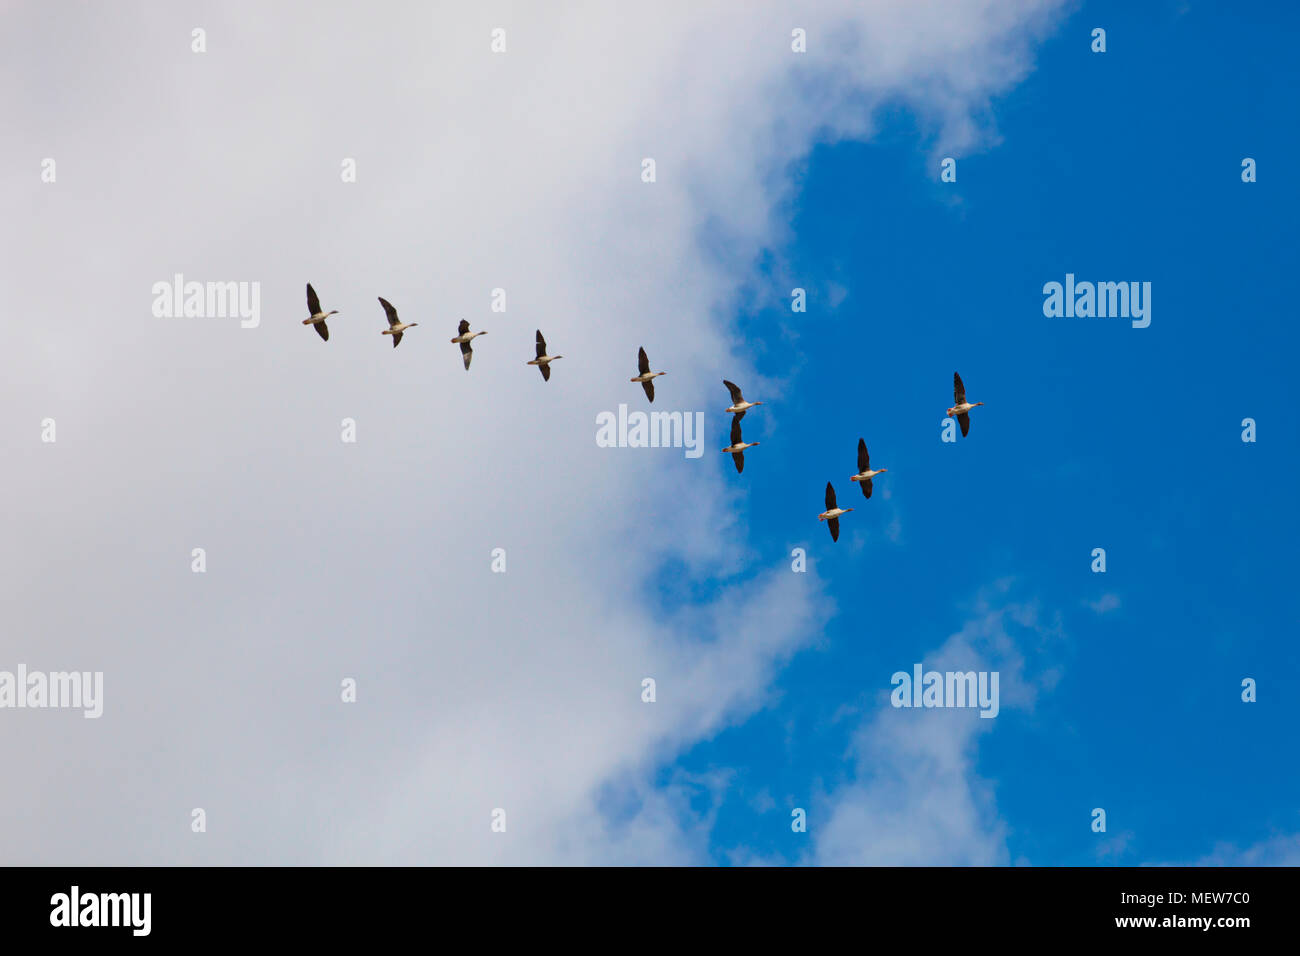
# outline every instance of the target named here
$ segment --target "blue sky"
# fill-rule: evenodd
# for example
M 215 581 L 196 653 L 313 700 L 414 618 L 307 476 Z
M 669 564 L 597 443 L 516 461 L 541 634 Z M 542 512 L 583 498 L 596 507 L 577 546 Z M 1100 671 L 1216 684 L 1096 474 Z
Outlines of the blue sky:
M 748 416 L 746 438 L 763 437 L 743 477 L 746 530 L 765 561 L 787 561 L 791 547 L 806 548 L 836 607 L 819 648 L 799 654 L 783 671 L 765 708 L 665 768 L 660 781 L 728 780 L 719 796 L 701 782 L 695 810 L 713 806 L 712 859 L 804 860 L 811 837 L 790 832 L 790 807 L 806 807 L 815 832 L 819 794 L 855 775 L 848 754 L 862 714 L 879 705 L 894 670 L 908 670 L 965 625 L 979 596 L 1036 608 L 1044 629 L 1017 634 L 1030 679 L 1049 677 L 1030 708 L 1008 707 L 970 745 L 972 769 L 994 798 L 982 807 L 1005 827 L 1007 862 L 1059 865 L 1198 861 L 1222 843 L 1245 848 L 1300 829 L 1300 782 L 1293 735 L 1300 717 L 1294 607 L 1297 440 L 1290 369 L 1298 342 L 1292 317 L 1297 211 L 1288 160 L 1297 152 L 1291 44 L 1300 14 L 1282 6 L 1253 17 L 1221 4 L 1089 4 L 1069 15 L 1037 51 L 1035 71 L 987 110 L 998 140 L 974 155 L 958 155 L 958 182 L 939 183 L 934 137 L 904 108 L 885 114 L 873 141 L 818 146 L 798 174 L 788 245 L 774 251 L 756 295 L 768 305 L 735 318 L 759 371 L 785 383 L 779 399 Z M 1137 330 L 1121 319 L 1045 319 L 1041 287 L 1069 272 L 1083 280 L 1152 282 L 1152 325 Z M 958 369 L 977 408 L 969 439 L 943 445 L 939 430 Z M 859 435 L 887 473 L 867 503 L 849 482 Z M 828 478 L 848 507 L 838 546 L 815 520 Z M 790 286 L 809 289 L 808 313 L 790 315 Z M 1240 702 L 1242 678 L 1258 681 L 1258 703 Z M 1242 158 L 1257 159 L 1259 182 L 1241 182 Z M 1092 808 L 1107 809 L 1107 834 L 1090 831 Z M 1090 52 L 1090 31 L 1107 29 L 1107 53 Z M 1094 547 L 1107 550 L 1107 573 L 1090 572 Z M 1258 442 L 1241 442 L 1244 417 L 1257 419 Z

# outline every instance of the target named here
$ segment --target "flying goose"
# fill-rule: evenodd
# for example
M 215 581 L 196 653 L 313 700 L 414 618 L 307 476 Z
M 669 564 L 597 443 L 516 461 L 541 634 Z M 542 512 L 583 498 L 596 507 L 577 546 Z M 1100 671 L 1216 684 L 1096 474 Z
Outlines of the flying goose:
M 740 422 L 740 416 L 736 416 L 732 421 L 730 436 L 731 443 L 729 447 L 723 448 L 722 452 L 732 454 L 737 472 L 742 474 L 744 466 L 744 449 L 759 446 L 760 442 L 747 443 L 743 441 Z
M 964 384 L 959 374 L 954 372 L 954 393 L 955 405 L 947 410 L 948 417 L 956 417 L 960 427 L 962 436 L 967 437 L 969 429 L 969 420 L 968 413 L 972 408 L 983 405 L 983 402 L 971 404 L 967 402 Z
M 837 541 L 839 532 L 839 517 L 853 510 L 852 508 L 842 509 L 837 506 L 836 495 L 832 484 L 828 481 L 825 494 L 825 504 L 827 510 L 819 515 L 819 520 L 826 520 L 833 541 Z
M 886 468 L 871 470 L 868 450 L 864 440 L 860 437 L 858 447 L 857 459 L 858 465 L 858 474 L 851 477 L 850 481 L 859 482 L 865 498 L 870 499 L 873 489 L 873 477 L 888 471 Z
M 724 411 L 728 413 L 734 413 L 736 422 L 743 418 L 748 409 L 763 404 L 763 402 L 749 402 L 744 400 L 741 389 L 732 382 L 724 380 L 723 384 L 729 389 L 733 404 Z
M 465 371 L 469 370 L 472 359 L 472 348 L 471 343 L 474 338 L 483 334 L 488 334 L 484 331 L 470 332 L 470 326 L 467 320 L 462 319 L 459 324 L 457 336 L 451 340 L 451 344 L 460 344 Z
M 549 381 L 550 373 L 550 363 L 563 357 L 562 355 L 551 356 L 547 355 L 547 346 L 541 331 L 536 330 L 536 358 L 525 364 L 539 366 L 544 381 Z
M 654 389 L 653 378 L 667 374 L 663 372 L 650 372 L 650 364 L 645 350 L 642 346 L 639 350 L 638 363 L 639 375 L 629 380 L 634 383 L 640 382 L 650 402 L 654 402 Z
M 312 286 L 309 282 L 306 289 L 310 318 L 303 320 L 303 325 L 314 325 L 317 331 L 324 341 L 329 341 L 329 332 L 325 321 L 330 315 L 338 314 L 337 310 L 322 312 L 318 297 Z
M 379 296 L 379 301 L 384 308 L 390 328 L 381 332 L 392 336 L 393 345 L 395 349 L 401 341 L 404 330 L 417 326 L 419 323 L 401 323 L 398 318 L 397 311 L 393 305 Z

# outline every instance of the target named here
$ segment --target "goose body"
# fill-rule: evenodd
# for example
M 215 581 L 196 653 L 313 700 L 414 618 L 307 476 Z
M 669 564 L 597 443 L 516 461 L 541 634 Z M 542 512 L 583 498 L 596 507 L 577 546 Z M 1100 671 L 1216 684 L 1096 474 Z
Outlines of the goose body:
M 721 452 L 732 454 L 737 472 L 742 474 L 744 466 L 744 449 L 759 446 L 760 442 L 747 443 L 743 441 L 739 416 L 732 419 L 730 438 L 731 444 Z
M 399 320 L 397 311 L 393 305 L 380 296 L 378 300 L 384 309 L 390 328 L 382 331 L 380 334 L 391 335 L 394 348 L 398 346 L 405 330 L 417 326 L 419 323 L 403 323 Z
M 741 389 L 731 382 L 724 379 L 723 383 L 728 389 L 732 399 L 732 405 L 724 410 L 725 412 L 735 414 L 737 422 L 744 417 L 746 411 L 764 403 L 762 402 L 749 402 L 744 399 Z
M 337 309 L 326 312 L 321 309 L 318 297 L 312 286 L 309 282 L 306 288 L 307 300 L 309 311 L 309 318 L 303 320 L 303 325 L 314 325 L 318 333 L 325 342 L 329 340 L 329 331 L 325 321 L 330 315 L 338 314 Z
M 947 409 L 947 417 L 955 417 L 960 425 L 961 433 L 964 438 L 968 435 L 970 423 L 968 414 L 973 407 L 983 406 L 983 402 L 971 404 L 967 402 L 964 384 L 959 374 L 954 372 L 954 406 Z
M 865 498 L 870 499 L 873 489 L 873 478 L 888 471 L 888 469 L 871 469 L 869 455 L 864 439 L 860 438 L 858 448 L 858 473 L 852 476 L 850 480 L 859 483 Z
M 469 370 L 472 359 L 472 340 L 476 337 L 487 333 L 485 331 L 471 332 L 468 321 L 463 319 L 459 323 L 457 336 L 449 341 L 453 344 L 460 344 L 465 371 Z
M 547 354 L 547 346 L 541 331 L 536 330 L 536 358 L 525 363 L 529 365 L 538 366 L 545 381 L 549 381 L 550 373 L 550 363 L 563 357 L 562 355 L 551 356 Z
M 639 374 L 630 380 L 632 383 L 641 383 L 650 403 L 654 401 L 654 391 L 653 378 L 667 374 L 663 372 L 651 372 L 648 357 L 643 346 L 639 349 L 638 362 Z
M 828 482 L 826 487 L 825 496 L 826 510 L 819 515 L 819 521 L 823 520 L 827 521 L 831 536 L 833 541 L 837 541 L 839 533 L 839 517 L 855 509 L 852 508 L 844 509 L 837 507 L 836 495 L 832 483 Z

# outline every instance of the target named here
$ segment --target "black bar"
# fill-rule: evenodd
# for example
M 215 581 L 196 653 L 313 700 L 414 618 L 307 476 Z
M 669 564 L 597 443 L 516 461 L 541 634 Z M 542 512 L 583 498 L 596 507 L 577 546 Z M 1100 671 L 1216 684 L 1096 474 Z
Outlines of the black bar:
M 561 930 L 574 939 L 615 931 L 630 945 L 647 932 L 660 941 L 697 939 L 702 921 L 732 943 L 748 938 L 762 944 L 787 931 L 807 939 L 847 929 L 874 947 L 883 939 L 917 942 L 951 938 L 971 941 L 1039 941 L 1105 937 L 1182 943 L 1196 937 L 1230 945 L 1260 932 L 1289 939 L 1294 922 L 1295 868 L 1027 868 L 977 869 L 902 868 L 570 869 L 415 868 L 12 868 L 1 870 L 0 921 L 7 941 L 65 942 L 72 934 L 82 944 L 150 938 L 164 943 L 278 941 L 327 943 L 400 941 L 423 929 L 439 933 L 474 926 L 493 937 L 536 931 L 539 944 Z M 78 920 L 118 915 L 119 926 L 52 926 L 52 920 L 70 923 L 73 886 L 78 887 Z M 148 935 L 143 935 L 143 896 L 128 910 L 124 897 L 101 898 L 109 894 L 149 894 Z M 1154 920 L 1151 925 L 1119 924 L 1120 920 Z M 1188 923 L 1209 918 L 1209 928 Z M 1246 921 L 1229 927 L 1218 920 Z

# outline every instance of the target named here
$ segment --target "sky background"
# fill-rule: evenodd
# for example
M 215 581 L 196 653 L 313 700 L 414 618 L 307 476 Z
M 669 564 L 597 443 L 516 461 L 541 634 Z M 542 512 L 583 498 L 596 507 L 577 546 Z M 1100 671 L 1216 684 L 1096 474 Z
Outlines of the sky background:
M 0 435 L 10 453 L 0 669 L 104 671 L 105 714 L 0 710 L 0 830 L 0 861 L 18 863 L 1300 864 L 1295 568 L 1297 433 L 1288 382 L 1297 201 L 1286 163 L 1296 152 L 1295 10 L 1202 3 L 892 3 L 674 4 L 633 13 L 606 5 L 389 4 L 364 16 L 343 5 L 7 5 L 0 99 L 11 146 L 0 153 L 0 284 L 9 300 Z M 647 406 L 632 376 L 639 345 L 662 370 L 654 409 L 706 412 L 705 454 L 595 446 L 597 413 Z M 914 665 L 1001 673 L 1001 713 L 890 708 L 890 676 Z M 1151 282 L 1152 321 L 1044 318 L 1042 286 L 1070 271 L 1081 280 Z M 260 281 L 262 321 L 153 317 L 151 287 L 178 272 L 195 281 Z M 746 471 L 737 476 L 726 455 L 726 377 L 766 403 L 745 417 Z M 940 442 L 955 368 L 976 402 L 969 438 Z M 860 436 L 885 474 L 868 503 L 849 481 Z M 335 315 L 328 344 L 300 324 L 308 280 Z M 460 317 L 486 330 L 468 375 L 449 340 Z M 836 545 L 817 520 L 827 479 L 848 508 Z M 526 365 L 538 326 L 562 359 L 548 384 Z M 421 326 L 390 348 L 377 295 Z M 191 548 L 207 549 L 208 573 L 190 573 Z M 808 30 L 808 53 L 790 52 L 792 28 Z M 489 52 L 492 28 L 507 29 L 507 53 Z M 357 159 L 357 183 L 339 181 L 342 158 Z M 358 680 L 358 702 L 338 700 L 344 677 Z M 39 441 L 44 417 L 57 419 L 58 443 Z M 57 183 L 40 182 L 42 158 L 57 159 Z M 957 158 L 957 182 L 939 181 L 944 156 Z M 357 420 L 357 443 L 339 441 L 342 418 Z M 1241 182 L 1242 158 L 1258 161 L 1258 183 Z M 195 26 L 207 29 L 207 53 L 189 50 Z M 807 312 L 790 311 L 792 288 L 807 289 Z M 193 807 L 207 811 L 207 833 L 190 832 Z M 1258 681 L 1258 702 L 1240 701 L 1244 677 Z M 492 809 L 507 810 L 507 832 L 490 832 Z M 507 573 L 491 573 L 492 549 L 506 549 Z M 656 678 L 657 702 L 641 702 L 642 678 Z

